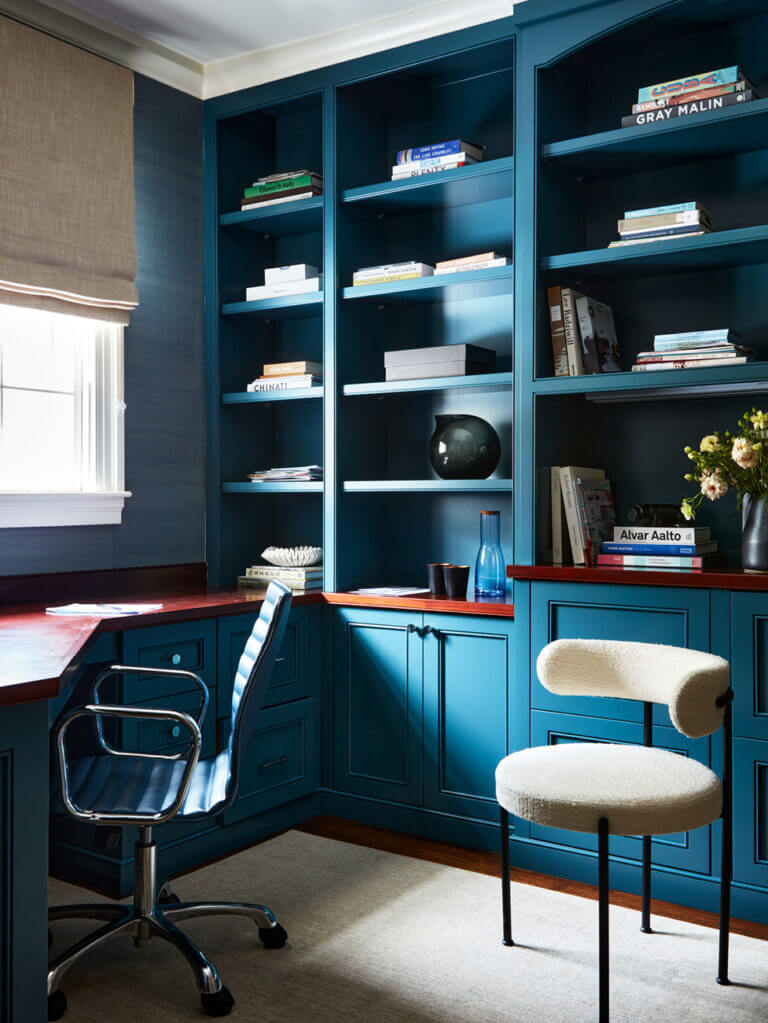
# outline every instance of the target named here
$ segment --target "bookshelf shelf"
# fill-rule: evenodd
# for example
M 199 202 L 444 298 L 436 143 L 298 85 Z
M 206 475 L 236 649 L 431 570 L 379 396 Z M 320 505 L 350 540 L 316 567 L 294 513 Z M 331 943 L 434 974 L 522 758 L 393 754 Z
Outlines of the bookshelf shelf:
M 540 155 L 544 161 L 556 162 L 574 173 L 594 178 L 600 178 L 661 168 L 666 166 L 764 149 L 768 129 L 768 97 L 707 113 L 695 114 L 655 124 L 617 129 L 560 141 L 542 146 Z
M 485 374 L 479 374 L 463 377 L 445 377 L 400 381 L 383 381 L 345 385 L 342 392 L 346 396 L 383 396 L 394 394 L 418 393 L 445 390 L 460 390 L 465 392 L 487 390 L 508 390 L 512 385 L 514 375 L 510 372 L 496 372 Z
M 414 279 L 391 283 L 344 287 L 342 293 L 344 300 L 363 300 L 378 301 L 384 304 L 397 304 L 412 301 L 457 301 L 512 293 L 514 285 L 514 267 L 509 265 L 481 270 Z
M 768 362 L 757 362 L 740 366 L 698 369 L 675 369 L 642 373 L 634 372 L 543 378 L 534 382 L 532 390 L 536 396 L 584 394 L 588 400 L 599 402 L 618 402 L 680 398 L 690 398 L 721 395 L 725 396 L 753 393 L 768 393 Z
M 377 213 L 398 213 L 458 206 L 512 197 L 514 193 L 514 157 L 506 157 L 477 164 L 408 179 L 404 181 L 388 181 L 342 191 L 341 202 L 349 206 L 359 206 Z
M 513 480 L 492 478 L 483 480 L 444 480 L 440 479 L 420 480 L 346 480 L 343 485 L 344 491 L 352 493 L 469 493 L 496 492 L 511 493 L 513 486 Z
M 248 210 L 225 213 L 220 216 L 219 223 L 222 228 L 234 227 L 265 234 L 279 236 L 320 231 L 322 227 L 323 196 L 319 195 L 311 198 Z
M 270 481 L 259 483 L 247 481 L 237 482 L 226 482 L 222 484 L 222 491 L 226 494 L 297 494 L 301 493 L 312 494 L 323 494 L 323 481 L 296 482 L 288 481 Z
M 613 248 L 605 248 L 547 256 L 540 261 L 542 271 L 580 273 L 592 279 L 607 279 L 624 277 L 630 269 L 634 277 L 651 276 L 672 272 L 683 273 L 691 271 L 745 266 L 768 262 L 768 224 L 750 227 L 716 232 L 706 235 Z
M 266 404 L 278 401 L 294 401 L 310 399 L 319 399 L 323 397 L 324 390 L 322 385 L 306 388 L 280 391 L 260 392 L 229 392 L 222 394 L 222 404 L 227 405 L 250 404 L 254 403 L 261 404 Z
M 317 316 L 321 315 L 323 304 L 323 292 L 284 296 L 259 301 L 226 303 L 221 307 L 223 316 L 248 315 L 263 317 L 271 320 L 286 319 L 297 319 Z

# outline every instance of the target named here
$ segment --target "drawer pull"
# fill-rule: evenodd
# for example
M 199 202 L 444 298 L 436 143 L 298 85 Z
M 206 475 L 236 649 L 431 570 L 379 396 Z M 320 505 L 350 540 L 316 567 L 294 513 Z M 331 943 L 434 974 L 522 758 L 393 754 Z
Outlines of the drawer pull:
M 275 665 L 280 663 L 284 663 L 287 660 L 286 657 L 277 657 L 275 661 Z
M 171 656 L 171 663 L 174 665 L 179 665 L 182 659 L 180 654 L 176 653 Z
M 175 739 L 181 735 L 181 728 L 179 725 L 175 725 L 171 727 L 170 726 L 169 730 L 171 737 Z
M 278 765 L 279 764 L 288 761 L 289 757 L 287 755 L 283 755 L 273 760 L 263 762 L 260 766 L 260 768 L 266 768 Z

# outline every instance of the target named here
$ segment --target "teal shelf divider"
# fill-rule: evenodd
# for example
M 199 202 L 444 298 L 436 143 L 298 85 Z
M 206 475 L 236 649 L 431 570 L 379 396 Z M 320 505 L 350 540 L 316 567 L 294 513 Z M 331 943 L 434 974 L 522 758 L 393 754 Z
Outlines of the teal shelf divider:
M 413 301 L 443 301 L 460 300 L 506 294 L 511 296 L 514 286 L 514 265 L 509 265 L 474 271 L 467 271 L 430 277 L 417 278 L 389 283 L 344 287 L 342 293 L 344 300 L 375 300 L 386 304 Z
M 512 492 L 513 479 L 491 479 L 481 480 L 444 480 L 440 479 L 422 480 L 346 480 L 343 485 L 344 492 L 365 493 L 392 493 L 396 492 L 433 493 Z
M 346 396 L 383 396 L 394 394 L 416 393 L 455 389 L 464 391 L 481 390 L 506 390 L 512 386 L 514 375 L 510 372 L 495 372 L 461 377 L 441 377 L 389 382 L 385 381 L 345 385 L 342 392 Z
M 323 481 L 293 482 L 287 482 L 272 481 L 260 483 L 244 481 L 242 482 L 226 482 L 222 484 L 222 491 L 226 494 L 267 494 L 284 493 L 297 494 L 301 493 L 316 494 L 322 494 L 323 488 Z
M 393 213 L 450 207 L 514 197 L 514 157 L 506 157 L 482 163 L 407 179 L 403 181 L 389 181 L 342 191 L 341 199 L 343 204 L 353 206 L 358 205 L 377 212 Z
M 265 404 L 276 402 L 291 401 L 311 399 L 319 399 L 323 397 L 324 390 L 322 384 L 308 388 L 263 392 L 229 392 L 222 394 L 222 405 L 250 404 L 254 403 Z
M 283 296 L 259 301 L 226 303 L 222 307 L 222 314 L 226 316 L 235 315 L 247 315 L 260 316 L 271 319 L 295 319 L 321 315 L 323 303 L 323 292 L 315 292 L 306 294 Z
M 739 366 L 692 369 L 675 369 L 646 372 L 629 372 L 546 378 L 535 381 L 532 388 L 536 396 L 585 394 L 588 399 L 606 402 L 613 399 L 617 402 L 635 400 L 649 392 L 650 398 L 697 397 L 703 394 L 738 394 L 754 392 L 768 392 L 768 362 L 756 362 Z
M 323 195 L 316 197 L 243 211 L 230 212 L 222 214 L 219 219 L 220 226 L 226 228 L 234 227 L 276 236 L 321 231 L 322 225 Z
M 625 276 L 629 270 L 634 277 L 653 276 L 664 273 L 735 267 L 768 262 L 768 224 L 724 231 L 674 240 L 663 240 L 613 248 L 605 248 L 548 256 L 541 260 L 541 269 L 545 271 L 578 271 L 592 278 L 608 279 Z

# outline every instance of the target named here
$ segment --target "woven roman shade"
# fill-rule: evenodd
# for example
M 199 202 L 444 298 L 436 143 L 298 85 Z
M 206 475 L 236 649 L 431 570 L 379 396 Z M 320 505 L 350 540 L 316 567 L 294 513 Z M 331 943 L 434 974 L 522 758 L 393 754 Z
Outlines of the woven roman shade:
M 133 162 L 133 77 L 130 71 L 9 19 L 0 17 L 0 302 L 127 324 L 130 310 L 137 305 Z

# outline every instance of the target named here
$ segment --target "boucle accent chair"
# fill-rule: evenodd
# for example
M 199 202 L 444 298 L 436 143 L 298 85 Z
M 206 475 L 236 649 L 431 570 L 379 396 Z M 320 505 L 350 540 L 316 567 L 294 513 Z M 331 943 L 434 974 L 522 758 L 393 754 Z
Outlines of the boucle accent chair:
M 538 680 L 550 691 L 562 695 L 595 696 L 637 700 L 644 702 L 644 746 L 588 742 L 530 748 L 511 754 L 500 762 L 496 771 L 496 793 L 500 808 L 502 869 L 503 943 L 512 947 L 509 857 L 509 814 L 543 825 L 598 834 L 599 918 L 599 1023 L 609 1020 L 608 870 L 609 835 L 643 835 L 641 930 L 650 934 L 651 836 L 694 830 L 723 817 L 720 930 L 718 983 L 727 985 L 732 849 L 731 707 L 730 666 L 723 658 L 693 650 L 645 643 L 563 639 L 547 644 L 537 659 Z M 652 747 L 652 704 L 666 704 L 674 728 L 691 738 L 709 735 L 723 727 L 723 781 L 706 766 L 683 755 Z

